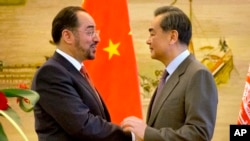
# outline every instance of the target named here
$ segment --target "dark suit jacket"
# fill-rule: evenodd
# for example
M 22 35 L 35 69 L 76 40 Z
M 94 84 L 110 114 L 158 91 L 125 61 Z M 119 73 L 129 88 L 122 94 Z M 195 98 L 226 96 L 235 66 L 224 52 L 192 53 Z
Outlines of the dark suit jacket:
M 82 75 L 72 64 L 59 54 L 55 53 L 38 71 L 35 75 L 32 84 L 32 89 L 38 92 L 40 96 L 40 99 L 34 108 L 35 124 L 35 129 L 38 135 L 39 141 L 131 141 L 131 133 L 123 133 L 122 129 L 118 126 L 110 123 L 110 117 L 107 109 L 104 103 L 100 103 L 94 93 L 87 81 Z
M 152 105 L 154 98 L 154 96 L 150 102 L 149 109 L 147 115 L 147 124 L 150 125 L 146 129 L 144 141 L 207 141 L 211 140 L 213 135 L 216 118 L 217 111 L 218 97 L 216 85 L 213 77 L 207 68 L 199 62 L 191 55 L 183 61 L 170 77 L 166 83 L 154 107 Z

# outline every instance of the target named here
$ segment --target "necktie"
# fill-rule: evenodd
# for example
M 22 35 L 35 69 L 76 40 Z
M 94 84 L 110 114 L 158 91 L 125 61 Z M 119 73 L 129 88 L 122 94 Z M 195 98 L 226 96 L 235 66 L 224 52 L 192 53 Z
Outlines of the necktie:
M 167 71 L 165 70 L 167 69 L 165 69 L 160 80 L 157 90 L 157 95 L 161 92 L 163 88 L 166 81 L 167 76 L 169 75 Z
M 80 71 L 87 80 L 93 89 L 95 89 L 93 84 L 87 72 L 87 71 L 83 65 L 80 70 Z
M 153 103 L 153 108 L 155 104 L 156 103 L 159 96 L 163 88 L 166 81 L 166 79 L 169 74 L 166 70 L 167 69 L 165 69 L 161 77 L 160 81 L 158 85 L 156 94 L 155 95 Z
M 98 99 L 100 103 L 102 103 L 100 97 L 95 88 L 94 85 L 91 80 L 87 72 L 87 71 L 83 65 L 80 70 L 81 74 L 85 77 L 90 85 L 94 91 L 96 96 Z

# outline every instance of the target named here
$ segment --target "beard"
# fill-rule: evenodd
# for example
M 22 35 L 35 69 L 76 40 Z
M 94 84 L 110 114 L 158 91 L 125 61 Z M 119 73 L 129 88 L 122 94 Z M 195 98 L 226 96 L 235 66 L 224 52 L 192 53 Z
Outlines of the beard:
M 94 60 L 95 59 L 95 55 L 94 54 L 91 50 L 90 48 L 92 47 L 90 47 L 87 51 L 86 49 L 86 58 L 89 60 Z
M 95 58 L 95 51 L 92 51 L 92 47 L 93 49 L 95 45 L 91 44 L 93 45 L 90 45 L 86 50 L 80 43 L 80 42 L 79 38 L 76 38 L 76 44 L 75 45 L 78 52 L 79 53 L 83 55 L 82 57 L 86 59 L 84 60 L 94 60 Z

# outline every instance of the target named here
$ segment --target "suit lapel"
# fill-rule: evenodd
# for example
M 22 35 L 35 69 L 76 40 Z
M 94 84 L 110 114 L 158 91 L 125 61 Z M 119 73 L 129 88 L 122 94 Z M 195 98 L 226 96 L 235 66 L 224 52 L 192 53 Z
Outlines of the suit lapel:
M 105 111 L 104 107 L 105 107 L 103 102 L 101 98 L 101 104 L 95 93 L 93 89 L 89 84 L 87 80 L 73 65 L 66 59 L 62 56 L 56 52 L 55 52 L 52 58 L 53 59 L 54 59 L 67 69 L 67 70 L 79 80 L 79 84 L 80 82 L 84 88 L 85 86 L 88 91 L 89 91 L 91 98 L 92 96 L 94 100 L 95 99 L 98 104 L 98 106 L 103 116 L 106 117 L 104 111 Z
M 162 91 L 159 96 L 158 100 L 154 107 L 152 107 L 152 104 L 155 97 L 156 91 L 155 91 L 151 101 L 149 105 L 147 117 L 147 123 L 150 127 L 153 124 L 155 119 L 156 119 L 157 115 L 159 112 L 164 103 L 170 95 L 171 93 L 179 82 L 180 80 L 180 76 L 185 73 L 187 67 L 192 60 L 193 56 L 194 55 L 189 55 L 179 66 L 170 77 L 167 81 L 162 90 Z
M 148 118 L 148 125 L 151 125 L 156 117 L 164 102 L 168 97 L 171 93 L 172 91 L 178 83 L 179 81 L 179 76 L 177 75 L 172 75 L 168 80 L 164 86 L 161 93 L 160 94 L 158 98 L 158 100 L 156 104 L 155 104 L 153 108 L 152 105 L 153 101 L 151 101 L 150 110 L 151 108 L 151 113 Z
M 73 73 L 77 75 L 76 77 L 79 78 L 83 78 L 78 80 L 82 83 L 82 84 L 85 88 L 86 87 L 90 94 L 90 96 L 92 96 L 94 100 L 95 98 L 96 103 L 98 103 L 98 106 L 103 116 L 106 117 L 106 114 L 104 112 L 105 109 L 103 108 L 107 106 L 104 105 L 104 103 L 98 91 L 96 89 L 96 93 L 95 91 L 89 83 L 87 79 L 78 71 L 76 72 L 78 73 Z M 100 99 L 97 97 L 97 93 L 99 95 Z
M 146 120 L 148 123 L 149 119 L 150 115 L 151 115 L 153 102 L 154 102 L 155 96 L 157 92 L 156 90 L 157 90 L 157 87 L 156 89 L 154 92 L 149 104 L 147 112 Z

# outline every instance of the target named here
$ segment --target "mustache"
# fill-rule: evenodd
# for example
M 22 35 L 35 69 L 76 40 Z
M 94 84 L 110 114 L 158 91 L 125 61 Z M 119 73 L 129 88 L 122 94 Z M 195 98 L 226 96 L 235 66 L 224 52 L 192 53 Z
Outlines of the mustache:
M 93 42 L 95 43 L 91 44 L 91 47 L 96 47 L 97 46 L 99 42 Z

